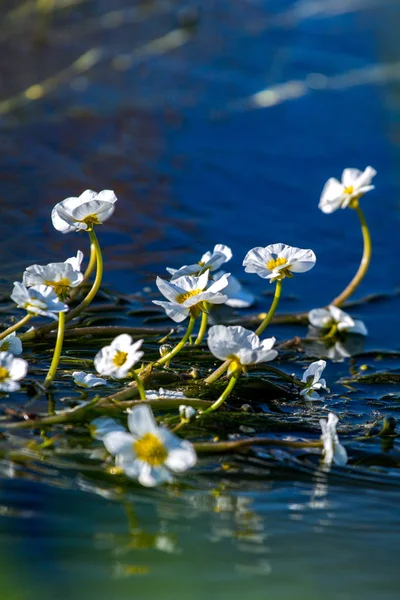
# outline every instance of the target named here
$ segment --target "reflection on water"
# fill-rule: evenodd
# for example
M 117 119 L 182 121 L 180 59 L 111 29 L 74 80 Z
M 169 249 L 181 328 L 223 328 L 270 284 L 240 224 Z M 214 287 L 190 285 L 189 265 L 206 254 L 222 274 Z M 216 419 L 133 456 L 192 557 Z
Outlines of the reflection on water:
M 398 185 L 396 173 L 399 62 L 397 6 L 392 0 L 312 1 L 216 0 L 212 2 L 149 0 L 142 2 L 86 0 L 17 1 L 0 6 L 0 82 L 0 210 L 1 295 L 9 295 L 10 285 L 27 264 L 47 262 L 71 255 L 86 242 L 79 236 L 57 236 L 48 215 L 55 202 L 88 188 L 114 188 L 120 200 L 114 219 L 101 232 L 110 287 L 131 294 L 145 286 L 154 287 L 154 273 L 187 264 L 218 242 L 233 247 L 232 271 L 258 294 L 258 308 L 265 311 L 264 282 L 243 274 L 240 262 L 250 247 L 279 241 L 316 250 L 318 261 L 314 276 L 294 279 L 282 304 L 282 311 L 304 310 L 326 305 L 348 281 L 358 265 L 361 250 L 358 224 L 343 210 L 327 218 L 316 207 L 323 183 L 347 166 L 377 167 L 377 191 L 365 200 L 365 213 L 372 224 L 374 259 L 361 294 L 387 293 L 376 301 L 354 307 L 353 317 L 362 317 L 371 333 L 364 350 L 398 348 L 397 250 L 392 247 L 398 236 Z M 236 471 L 225 471 L 218 463 L 208 465 L 183 487 L 152 491 L 101 482 L 72 468 L 56 469 L 47 465 L 2 464 L 0 496 L 1 586 L 28 600 L 55 598 L 95 600 L 124 600 L 133 594 L 162 599 L 246 598 L 354 600 L 397 599 L 399 578 L 395 543 L 399 534 L 397 470 L 379 466 L 318 471 L 312 456 L 298 460 L 283 453 L 260 458 L 254 466 L 247 456 Z M 398 414 L 398 399 L 385 379 L 377 385 L 334 385 L 329 407 L 343 414 L 345 423 L 362 424 Z M 306 353 L 344 361 L 327 367 L 328 383 L 373 363 L 365 354 L 350 365 L 348 358 L 363 350 L 343 340 L 329 346 L 301 339 Z M 304 327 L 271 328 L 278 340 L 305 335 Z M 375 458 L 386 444 L 379 436 L 363 442 Z M 285 418 L 313 409 L 282 401 Z M 398 370 L 398 355 L 382 355 L 382 369 Z M 267 406 L 271 423 L 278 428 L 280 412 Z M 396 466 L 396 440 L 392 441 L 391 466 Z

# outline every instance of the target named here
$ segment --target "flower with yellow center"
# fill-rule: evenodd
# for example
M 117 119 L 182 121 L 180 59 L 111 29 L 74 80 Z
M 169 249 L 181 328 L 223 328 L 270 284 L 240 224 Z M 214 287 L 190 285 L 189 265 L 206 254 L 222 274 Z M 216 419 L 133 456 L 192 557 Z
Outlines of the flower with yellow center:
M 107 375 L 116 378 L 126 378 L 133 365 L 137 363 L 143 355 L 143 351 L 139 350 L 143 342 L 143 339 L 133 343 L 130 335 L 126 334 L 121 334 L 115 338 L 111 344 L 102 348 L 95 357 L 94 362 L 95 367 L 98 373 L 102 375 Z
M 24 359 L 16 358 L 10 352 L 0 351 L 0 392 L 12 392 L 20 389 L 20 385 L 18 382 L 26 376 L 28 368 L 28 363 Z
M 264 362 L 268 362 L 276 358 L 278 352 L 272 348 L 276 340 L 272 337 L 262 341 L 255 333 L 240 326 L 229 326 L 217 325 L 210 328 L 207 341 L 208 346 L 212 354 L 221 361 L 230 360 L 229 373 L 235 373 L 241 370 L 245 370 L 247 366 Z
M 285 277 L 292 278 L 294 273 L 299 273 L 308 271 L 316 264 L 316 258 L 314 252 L 309 249 L 302 249 L 283 244 L 272 244 L 265 247 L 256 247 L 248 252 L 243 262 L 246 272 L 258 274 L 262 278 L 269 279 L 271 283 L 276 280 L 283 280 Z
M 78 197 L 71 197 L 66 199 L 59 203 L 53 208 L 51 216 L 54 228 L 64 233 L 81 230 L 88 230 L 92 229 L 94 225 L 101 225 L 113 214 L 117 198 L 112 190 L 104 190 L 98 194 L 91 190 L 87 190 Z
M 332 338 L 336 335 L 345 334 L 356 334 L 365 336 L 368 335 L 368 331 L 362 320 L 354 320 L 348 313 L 333 305 L 331 305 L 326 308 L 320 308 L 311 310 L 308 315 L 309 322 L 312 328 L 316 329 L 317 333 L 326 334 L 330 334 Z
M 312 362 L 303 374 L 302 381 L 305 385 L 299 394 L 307 400 L 321 400 L 322 398 L 317 391 L 324 390 L 328 391 L 325 379 L 321 378 L 322 373 L 326 366 L 326 361 L 322 360 Z
M 180 439 L 167 429 L 158 426 L 148 405 L 142 404 L 129 411 L 128 424 L 130 432 L 122 431 L 118 425 L 115 431 L 111 430 L 111 423 L 107 422 L 108 431 L 101 437 L 108 452 L 115 456 L 116 466 L 124 472 L 127 476 L 138 480 L 142 485 L 150 487 L 166 482 L 172 481 L 173 477 L 171 472 L 179 473 L 185 471 L 195 465 L 197 458 L 193 446 L 190 442 Z
M 21 354 L 23 349 L 21 340 L 17 337 L 16 332 L 13 332 L 7 336 L 2 340 L 0 340 L 0 351 L 8 352 L 14 355 L 18 355 Z
M 341 182 L 334 178 L 330 178 L 326 183 L 324 187 L 320 198 L 319 207 L 325 214 L 330 214 L 341 208 L 351 207 L 362 195 L 374 189 L 374 186 L 370 184 L 377 171 L 369 166 L 363 171 L 358 170 L 360 169 L 349 168 L 343 170 Z
M 51 286 L 39 285 L 28 288 L 22 283 L 18 282 L 14 282 L 14 286 L 13 291 L 10 297 L 16 303 L 18 307 L 23 308 L 30 314 L 49 317 L 58 320 L 58 313 L 68 311 L 68 306 L 62 302 L 56 295 Z
M 190 276 L 183 276 L 173 281 L 169 282 L 157 277 L 156 284 L 161 293 L 166 297 L 168 301 L 153 301 L 153 303 L 164 308 L 168 316 L 176 322 L 181 322 L 190 315 L 197 316 L 204 307 L 204 303 L 215 304 L 224 304 L 229 298 L 225 295 L 220 293 L 228 284 L 228 280 L 229 274 L 224 275 L 207 287 L 209 282 L 209 270 L 198 277 Z
M 40 285 L 50 286 L 58 297 L 62 299 L 66 298 L 71 288 L 76 287 L 83 281 L 83 275 L 80 270 L 81 263 L 83 258 L 83 253 L 79 250 L 76 257 L 68 258 L 64 263 L 51 263 L 45 266 L 37 265 L 28 266 L 23 275 L 23 283 L 28 287 Z

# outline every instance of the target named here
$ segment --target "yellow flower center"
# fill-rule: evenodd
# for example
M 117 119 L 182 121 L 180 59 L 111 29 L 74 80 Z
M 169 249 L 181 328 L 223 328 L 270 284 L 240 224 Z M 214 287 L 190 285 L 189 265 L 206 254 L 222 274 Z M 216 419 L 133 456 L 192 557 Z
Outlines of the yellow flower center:
M 347 187 L 343 190 L 344 195 L 345 194 L 351 195 L 354 191 L 354 186 L 351 185 Z
M 242 369 L 242 366 L 240 362 L 239 358 L 234 355 L 232 355 L 227 358 L 231 360 L 228 371 L 229 374 L 234 373 Z
M 68 291 L 70 286 L 70 281 L 66 278 L 64 278 L 59 281 L 52 281 L 46 280 L 44 281 L 45 285 L 51 286 L 57 296 L 65 296 Z
M 88 227 L 92 227 L 94 225 L 101 225 L 102 223 L 96 214 L 90 214 L 92 215 L 87 215 L 84 219 L 80 220 L 76 220 L 79 222 L 85 223 Z
M 0 367 L 0 382 L 4 382 L 10 375 L 8 369 L 7 369 L 4 367 Z
M 160 466 L 164 463 L 168 455 L 166 448 L 156 435 L 148 433 L 141 438 L 137 440 L 133 443 L 133 447 L 138 459 L 148 463 L 153 467 Z
M 201 293 L 203 291 L 199 289 L 195 289 L 197 290 L 192 290 L 184 293 L 182 294 L 177 295 L 176 300 L 177 303 L 182 304 L 188 299 Z
M 272 271 L 273 270 L 278 267 L 285 265 L 288 262 L 286 258 L 282 257 L 279 257 L 275 259 L 270 259 L 266 265 L 268 269 Z
M 115 354 L 112 360 L 112 361 L 116 367 L 120 367 L 124 365 L 127 359 L 129 353 L 118 350 Z

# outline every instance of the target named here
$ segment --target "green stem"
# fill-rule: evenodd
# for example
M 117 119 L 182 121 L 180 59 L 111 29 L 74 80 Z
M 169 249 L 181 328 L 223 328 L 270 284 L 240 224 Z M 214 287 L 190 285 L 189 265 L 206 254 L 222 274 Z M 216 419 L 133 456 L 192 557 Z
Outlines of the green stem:
M 215 381 L 225 373 L 229 366 L 231 362 L 231 359 L 227 359 L 227 360 L 204 380 L 205 383 L 209 384 L 214 382 Z
M 13 325 L 11 326 L 0 334 L 0 340 L 4 339 L 6 337 L 27 323 L 34 315 L 29 313 L 19 321 Z
M 224 391 L 218 399 L 208 408 L 204 410 L 201 414 L 206 414 L 213 411 L 217 410 L 225 401 L 233 389 L 240 375 L 240 373 L 236 375 L 232 375 L 227 386 Z
M 169 363 L 170 360 L 179 353 L 189 339 L 192 333 L 196 319 L 195 317 L 191 316 L 189 322 L 187 330 L 183 338 L 169 353 L 165 355 L 156 362 L 153 366 L 160 366 L 166 363 Z
M 95 280 L 87 295 L 76 308 L 68 312 L 65 321 L 67 323 L 82 312 L 92 301 L 96 295 L 100 287 L 103 273 L 103 263 L 101 251 L 94 229 L 88 231 L 89 233 L 90 239 L 95 249 L 96 261 L 97 267 Z M 52 323 L 44 326 L 31 332 L 27 332 L 21 336 L 21 341 L 26 341 L 34 339 L 51 331 L 57 327 Z
M 86 282 L 90 277 L 95 268 L 97 260 L 96 245 L 93 243 L 91 243 L 90 248 L 90 255 L 89 262 L 84 274 L 83 282 Z
M 52 360 L 51 365 L 44 382 L 44 385 L 46 388 L 50 386 L 53 380 L 57 370 L 60 358 L 63 345 L 65 325 L 65 312 L 60 312 L 58 316 L 59 317 L 58 324 L 58 330 L 56 343 Z
M 262 322 L 257 329 L 255 333 L 259 336 L 262 334 L 271 321 L 274 314 L 278 305 L 281 293 L 282 287 L 282 280 L 277 280 L 276 283 L 274 298 L 270 308 L 266 316 Z
M 143 383 L 140 378 L 135 371 L 132 371 L 133 378 L 135 379 L 137 386 L 137 387 L 139 394 L 141 400 L 145 401 L 147 400 L 146 395 L 146 394 Z
M 358 269 L 355 275 L 351 281 L 338 297 L 336 297 L 331 303 L 336 306 L 341 306 L 354 292 L 364 277 L 368 269 L 371 260 L 372 248 L 371 239 L 369 229 L 363 213 L 357 200 L 354 206 L 360 220 L 364 246 L 362 258 Z
M 198 335 L 195 342 L 195 345 L 200 345 L 203 341 L 205 333 L 206 333 L 208 321 L 208 303 L 204 301 L 204 309 L 202 313 L 200 329 L 199 330 Z

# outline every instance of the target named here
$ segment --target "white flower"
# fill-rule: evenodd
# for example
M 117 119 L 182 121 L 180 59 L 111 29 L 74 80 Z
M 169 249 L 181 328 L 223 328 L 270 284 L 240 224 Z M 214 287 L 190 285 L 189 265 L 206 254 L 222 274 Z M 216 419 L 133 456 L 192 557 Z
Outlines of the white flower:
M 185 394 L 179 391 L 173 390 L 168 390 L 163 388 L 159 388 L 159 391 L 153 390 L 146 390 L 146 400 L 155 400 L 161 398 L 173 399 L 186 398 Z
M 111 345 L 103 347 L 95 356 L 94 363 L 97 372 L 102 375 L 108 375 L 118 379 L 125 378 L 133 365 L 138 362 L 143 355 L 143 351 L 139 350 L 144 340 L 139 340 L 132 345 L 132 337 L 127 334 L 121 334 L 114 339 Z
M 14 355 L 18 355 L 22 353 L 23 348 L 22 347 L 22 343 L 19 337 L 16 336 L 16 332 L 13 332 L 7 336 L 2 340 L 0 340 L 0 351 L 8 352 Z
M 307 386 L 299 393 L 307 400 L 318 400 L 322 397 L 318 394 L 318 390 L 324 389 L 328 391 L 327 388 L 325 379 L 321 379 L 322 372 L 323 372 L 326 366 L 326 361 L 320 360 L 312 363 L 303 374 L 302 381 Z
M 88 374 L 82 371 L 74 371 L 72 374 L 75 384 L 81 387 L 88 388 L 104 385 L 108 385 L 108 383 L 103 379 L 96 376 L 92 374 Z
M 128 417 L 128 425 L 130 432 L 113 431 L 104 436 L 103 441 L 108 451 L 116 457 L 116 465 L 124 471 L 128 477 L 137 478 L 142 485 L 151 487 L 164 482 L 173 481 L 170 471 L 183 472 L 195 465 L 197 458 L 192 443 L 180 439 L 167 429 L 158 426 L 148 405 L 142 404 L 132 409 Z
M 193 407 L 185 405 L 180 405 L 179 408 L 179 413 L 181 418 L 190 421 L 195 414 L 196 414 L 196 410 Z
M 104 190 L 98 193 L 91 190 L 87 190 L 78 197 L 70 197 L 55 205 L 51 214 L 53 225 L 57 230 L 66 233 L 73 231 L 91 229 L 93 225 L 99 225 L 103 223 L 113 214 L 115 208 L 114 204 L 118 200 L 112 190 Z
M 268 279 L 272 282 L 276 280 L 281 280 L 285 277 L 293 277 L 293 273 L 299 273 L 308 271 L 316 264 L 316 257 L 313 251 L 309 249 L 301 249 L 283 244 L 272 244 L 266 247 L 256 247 L 248 252 L 243 262 L 246 272 L 251 273 L 256 273 L 263 278 Z
M 346 464 L 348 459 L 346 450 L 340 443 L 336 430 L 336 426 L 339 419 L 334 413 L 329 413 L 327 422 L 325 419 L 320 419 L 320 424 L 322 431 L 321 439 L 324 446 L 324 453 L 323 462 L 329 465 L 333 462 L 334 464 L 342 466 Z
M 120 431 L 125 432 L 126 431 L 124 427 L 118 423 L 113 419 L 109 417 L 98 417 L 91 422 L 89 426 L 90 434 L 96 439 L 102 440 L 107 433 Z
M 233 372 L 248 365 L 271 361 L 277 356 L 278 352 L 272 348 L 276 340 L 274 337 L 266 339 L 262 341 L 255 333 L 240 326 L 231 326 L 215 325 L 209 329 L 207 342 L 211 353 L 217 358 L 223 361 L 230 358 L 231 362 L 228 372 Z
M 14 288 L 10 297 L 16 303 L 18 307 L 23 308 L 29 313 L 35 315 L 47 316 L 56 320 L 58 319 L 57 313 L 68 311 L 68 306 L 61 301 L 50 286 L 42 285 L 34 286 L 28 289 L 25 285 L 19 282 L 14 282 Z
M 372 167 L 368 166 L 363 172 L 357 169 L 352 168 L 348 168 L 343 171 L 341 183 L 335 178 L 330 178 L 326 183 L 323 189 L 319 203 L 319 207 L 324 213 L 329 214 L 335 211 L 339 208 L 343 209 L 349 206 L 352 200 L 355 200 L 376 186 L 371 185 L 372 178 L 376 175 L 376 171 Z
M 255 301 L 255 296 L 250 292 L 243 288 L 243 287 L 237 278 L 230 274 L 228 280 L 228 284 L 226 288 L 224 288 L 224 293 L 228 298 L 225 304 L 228 306 L 235 308 L 246 308 L 252 305 Z M 213 275 L 213 281 L 218 281 L 222 276 L 226 274 L 224 271 L 219 271 Z
M 335 326 L 338 332 L 343 332 L 362 335 L 366 336 L 368 333 L 366 326 L 361 320 L 353 320 L 351 316 L 334 305 L 331 305 L 326 308 L 314 309 L 309 312 L 308 317 L 311 325 L 317 328 L 330 330 Z
M 206 302 L 213 304 L 224 304 L 227 300 L 227 296 L 220 293 L 228 284 L 228 275 L 224 275 L 217 281 L 213 283 L 207 288 L 209 276 L 209 270 L 198 277 L 190 276 L 183 276 L 173 282 L 168 282 L 157 276 L 156 284 L 159 290 L 169 301 L 153 301 L 153 303 L 163 307 L 169 317 L 176 322 L 182 322 L 194 309 L 200 310 L 199 303 Z
M 172 275 L 171 282 L 185 275 L 199 275 L 207 270 L 214 271 L 220 268 L 224 263 L 229 261 L 232 257 L 232 251 L 228 246 L 221 244 L 216 244 L 213 251 L 208 251 L 203 255 L 198 263 L 184 266 L 177 270 L 171 268 L 167 268 L 167 271 Z
M 23 283 L 26 287 L 30 287 L 40 285 L 44 285 L 52 287 L 56 295 L 60 297 L 65 297 L 71 287 L 77 287 L 82 281 L 84 277 L 80 270 L 80 266 L 83 256 L 82 252 L 79 251 L 77 257 L 72 257 L 61 263 L 53 263 L 43 266 L 36 264 L 28 267 L 23 274 Z
M 28 363 L 24 359 L 16 358 L 10 352 L 0 351 L 0 391 L 5 392 L 12 392 L 20 389 L 20 384 L 17 382 L 26 376 L 28 368 Z

